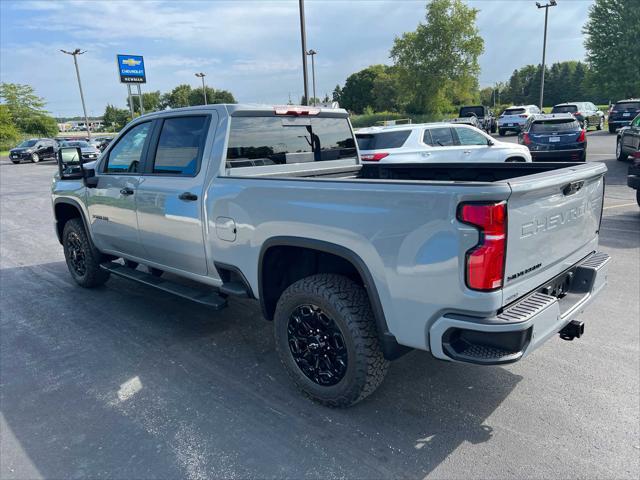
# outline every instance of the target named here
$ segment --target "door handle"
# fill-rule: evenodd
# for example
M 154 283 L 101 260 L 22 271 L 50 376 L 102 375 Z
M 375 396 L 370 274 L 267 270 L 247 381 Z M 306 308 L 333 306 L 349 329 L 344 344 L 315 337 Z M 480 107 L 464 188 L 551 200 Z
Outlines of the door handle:
M 178 198 L 181 200 L 188 201 L 196 201 L 198 198 L 198 196 L 190 192 L 185 192 L 181 194 L 180 194 Z
M 134 194 L 134 190 L 128 187 L 125 187 L 120 190 L 120 192 L 121 194 L 126 196 Z
M 469 150 L 464 150 L 463 153 L 465 154 L 469 154 L 472 152 Z

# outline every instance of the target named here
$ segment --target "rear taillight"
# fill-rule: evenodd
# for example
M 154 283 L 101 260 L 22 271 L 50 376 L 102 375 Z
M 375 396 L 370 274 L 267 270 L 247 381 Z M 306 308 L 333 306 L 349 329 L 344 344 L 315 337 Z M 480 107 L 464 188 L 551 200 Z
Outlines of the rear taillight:
M 362 154 L 361 156 L 361 160 L 366 161 L 379 161 L 389 155 L 388 153 L 377 153 L 373 154 Z
M 523 141 L 525 145 L 530 145 L 532 143 L 530 137 L 528 133 L 524 133 L 523 136 Z
M 581 115 L 581 112 L 573 112 L 572 115 L 577 116 Z
M 577 139 L 577 142 L 585 142 L 586 140 L 586 132 L 583 128 L 580 133 Z
M 489 291 L 501 288 L 503 284 L 506 244 L 506 201 L 498 203 L 477 203 L 461 204 L 458 211 L 458 219 L 479 229 L 480 235 L 478 244 L 466 253 L 466 283 L 469 288 L 474 290 Z

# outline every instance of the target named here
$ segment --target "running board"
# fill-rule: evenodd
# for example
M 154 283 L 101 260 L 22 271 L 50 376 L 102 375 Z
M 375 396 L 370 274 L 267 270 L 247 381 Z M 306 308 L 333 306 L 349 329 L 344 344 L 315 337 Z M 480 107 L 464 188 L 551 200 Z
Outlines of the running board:
M 131 280 L 175 295 L 207 306 L 215 310 L 221 310 L 227 306 L 227 300 L 214 291 L 209 291 L 184 285 L 149 274 L 145 272 L 127 267 L 118 263 L 109 262 L 101 264 L 102 268 L 117 276 Z

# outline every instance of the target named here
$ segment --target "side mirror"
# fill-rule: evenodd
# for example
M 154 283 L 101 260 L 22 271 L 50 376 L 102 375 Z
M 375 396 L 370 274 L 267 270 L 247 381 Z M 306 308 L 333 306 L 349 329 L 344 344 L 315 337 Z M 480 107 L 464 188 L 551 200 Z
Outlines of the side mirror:
M 496 144 L 495 143 L 493 140 L 489 139 L 487 139 L 487 145 L 490 147 Z
M 84 178 L 84 174 L 82 166 L 82 156 L 80 148 L 68 147 L 62 147 L 58 149 L 57 156 L 60 178 L 67 180 Z

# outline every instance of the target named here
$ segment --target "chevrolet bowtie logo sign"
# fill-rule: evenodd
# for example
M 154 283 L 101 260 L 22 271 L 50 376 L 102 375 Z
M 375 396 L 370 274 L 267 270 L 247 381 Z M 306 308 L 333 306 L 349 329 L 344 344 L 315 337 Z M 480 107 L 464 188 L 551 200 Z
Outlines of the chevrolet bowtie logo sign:
M 136 84 L 146 83 L 146 75 L 143 57 L 139 55 L 119 54 L 117 56 L 118 69 L 121 83 Z
M 122 60 L 122 62 L 125 65 L 132 67 L 136 66 L 141 64 L 143 62 L 140 60 L 136 60 L 133 58 L 129 58 Z

